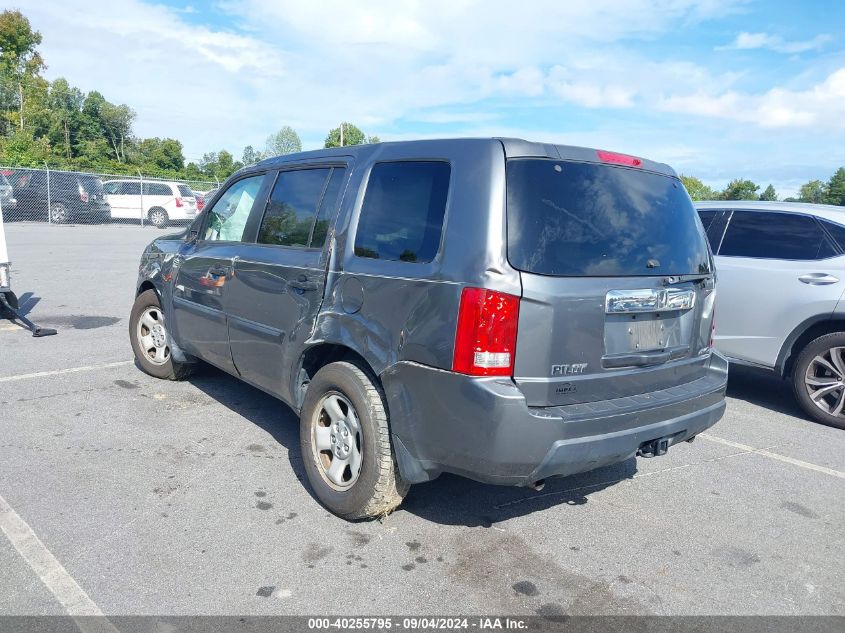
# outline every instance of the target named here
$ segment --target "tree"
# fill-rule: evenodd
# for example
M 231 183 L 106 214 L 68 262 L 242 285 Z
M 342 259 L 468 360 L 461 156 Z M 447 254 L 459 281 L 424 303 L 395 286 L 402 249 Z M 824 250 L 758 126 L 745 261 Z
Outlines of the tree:
M 143 171 L 150 172 L 173 171 L 182 171 L 185 165 L 181 142 L 174 139 L 148 138 L 140 140 L 137 145 L 137 155 L 136 159 Z
M 827 186 L 821 180 L 813 180 L 806 183 L 800 187 L 799 196 L 800 202 L 814 203 L 819 204 L 824 202 L 827 195 Z
M 758 200 L 757 192 L 759 188 L 753 181 L 740 179 L 736 179 L 731 181 L 720 195 L 720 199 L 725 200 Z
M 338 127 L 331 130 L 326 137 L 324 147 L 329 148 L 365 144 L 365 135 L 356 125 L 346 122 L 342 122 Z
M 759 199 L 762 201 L 777 201 L 778 197 L 776 192 L 773 186 L 769 184 L 760 196 Z
M 845 167 L 840 167 L 831 177 L 826 188 L 826 194 L 824 199 L 826 203 L 841 206 L 845 205 Z
M 243 151 L 241 163 L 242 162 L 244 166 L 254 165 L 263 159 L 262 153 L 255 150 L 251 145 L 247 145 Z
M 692 200 L 711 200 L 716 197 L 714 192 L 710 187 L 706 185 L 698 178 L 681 175 L 680 178 Z
M 269 156 L 284 155 L 302 151 L 301 139 L 295 130 L 289 126 L 283 126 L 279 131 L 268 136 L 266 143 L 266 154 Z
M 37 31 L 33 31 L 29 21 L 19 10 L 4 10 L 0 15 L 0 81 L 3 85 L 3 107 L 7 114 L 7 126 L 9 121 L 8 114 L 14 102 L 17 106 L 18 113 L 17 122 L 19 129 L 23 130 L 25 122 L 24 113 L 28 84 L 46 67 L 42 57 L 35 48 L 42 42 L 42 35 Z
M 375 135 L 371 135 L 367 137 L 367 141 L 365 141 L 369 144 L 376 144 L 381 142 L 381 140 L 379 136 Z

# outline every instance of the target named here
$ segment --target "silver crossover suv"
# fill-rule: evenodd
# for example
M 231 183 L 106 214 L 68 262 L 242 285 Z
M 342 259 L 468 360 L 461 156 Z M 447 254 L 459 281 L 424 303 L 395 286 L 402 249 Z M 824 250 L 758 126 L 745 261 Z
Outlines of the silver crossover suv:
M 303 466 L 317 498 L 338 515 L 352 519 L 383 514 L 397 506 L 409 487 L 449 472 L 492 483 L 539 487 L 545 478 L 583 472 L 639 455 L 656 456 L 712 426 L 724 414 L 727 362 L 710 348 L 715 279 L 712 258 L 694 208 L 676 173 L 667 165 L 610 152 L 508 139 L 451 139 L 344 147 L 287 155 L 243 169 L 225 183 L 186 232 L 157 239 L 143 252 L 130 324 L 131 343 L 142 370 L 167 380 L 184 377 L 199 359 L 281 399 L 299 415 Z
M 793 203 L 720 201 L 696 203 L 697 208 L 715 255 L 719 282 L 715 340 L 717 348 L 734 362 L 767 368 L 791 379 L 798 402 L 811 417 L 826 424 L 845 429 L 845 304 L 841 301 L 845 285 L 845 207 Z

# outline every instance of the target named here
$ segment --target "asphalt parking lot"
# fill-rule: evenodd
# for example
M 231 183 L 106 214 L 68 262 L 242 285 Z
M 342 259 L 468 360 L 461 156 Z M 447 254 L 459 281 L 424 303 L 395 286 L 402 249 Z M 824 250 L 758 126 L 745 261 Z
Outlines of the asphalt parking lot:
M 56 337 L 37 339 L 7 321 L 0 322 L 0 522 L 0 614 L 339 614 L 845 614 L 845 432 L 804 420 L 784 382 L 744 370 L 732 370 L 727 415 L 703 438 L 673 448 L 664 458 L 634 460 L 587 474 L 549 482 L 542 492 L 487 486 L 449 475 L 412 489 L 401 509 L 381 522 L 347 523 L 325 512 L 308 493 L 298 448 L 298 424 L 290 409 L 266 395 L 210 368 L 182 383 L 157 381 L 134 367 L 126 330 L 141 247 L 162 232 L 135 226 L 55 226 L 12 224 L 6 226 L 14 286 L 31 318 L 60 332 Z

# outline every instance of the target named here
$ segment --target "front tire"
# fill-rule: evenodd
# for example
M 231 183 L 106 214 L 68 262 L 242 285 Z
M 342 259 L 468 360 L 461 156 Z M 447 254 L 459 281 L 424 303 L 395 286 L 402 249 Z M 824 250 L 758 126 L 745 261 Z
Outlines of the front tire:
M 135 357 L 142 370 L 149 375 L 163 379 L 182 380 L 192 372 L 192 364 L 176 362 L 172 356 L 170 335 L 165 326 L 165 318 L 158 296 L 154 290 L 150 289 L 137 296 L 131 311 L 129 325 L 130 340 Z
M 335 362 L 321 368 L 310 382 L 300 416 L 300 446 L 306 474 L 315 494 L 322 504 L 336 515 L 349 520 L 384 516 L 400 505 L 409 488 L 401 479 L 392 449 L 383 392 L 374 378 L 357 365 L 349 362 Z
M 812 341 L 802 350 L 797 359 L 792 374 L 793 387 L 797 399 L 802 409 L 812 418 L 820 423 L 845 430 L 845 332 L 838 332 L 821 336 Z

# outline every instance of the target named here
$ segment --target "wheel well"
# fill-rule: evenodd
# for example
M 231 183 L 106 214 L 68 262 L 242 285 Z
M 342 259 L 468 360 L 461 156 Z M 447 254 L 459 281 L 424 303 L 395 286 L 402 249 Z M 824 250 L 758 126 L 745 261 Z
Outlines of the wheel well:
M 148 290 L 153 290 L 157 292 L 155 285 L 149 280 L 145 280 L 138 288 L 136 296 L 137 296 Z
M 350 348 L 342 345 L 332 344 L 320 344 L 309 348 L 303 354 L 292 390 L 297 408 L 301 407 L 308 385 L 315 374 L 324 366 L 334 362 L 343 361 L 353 362 L 365 370 L 377 381 L 378 377 L 364 357 Z
M 167 210 L 160 206 L 154 206 L 149 209 L 148 213 L 148 217 L 151 215 L 153 211 L 162 211 L 166 216 L 167 214 Z
M 845 331 L 845 321 L 841 320 L 826 320 L 814 324 L 810 326 L 795 339 L 786 353 L 786 356 L 781 373 L 785 377 L 791 376 L 792 370 L 797 359 L 803 349 L 813 340 L 821 336 L 828 334 Z

